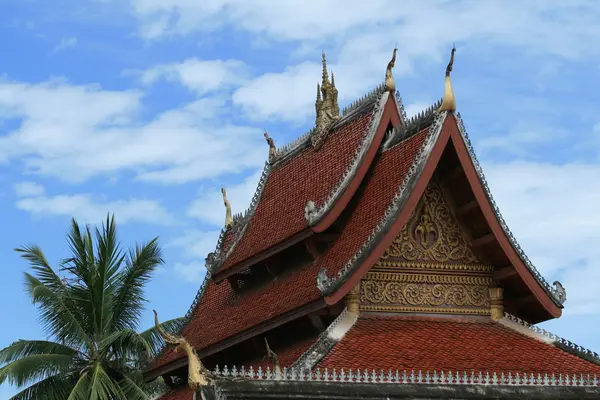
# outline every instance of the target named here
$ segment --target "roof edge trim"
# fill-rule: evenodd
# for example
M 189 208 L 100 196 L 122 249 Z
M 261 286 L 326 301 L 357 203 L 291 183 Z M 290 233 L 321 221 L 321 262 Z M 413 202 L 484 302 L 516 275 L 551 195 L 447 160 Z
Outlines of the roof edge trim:
M 308 202 L 305 208 L 305 217 L 309 226 L 313 227 L 322 221 L 341 196 L 352 181 L 356 173 L 363 161 L 364 161 L 378 131 L 382 117 L 386 107 L 385 106 L 389 98 L 389 92 L 384 92 L 376 102 L 372 111 L 372 115 L 366 135 L 364 137 L 360 147 L 356 151 L 352 160 L 341 178 L 336 184 L 323 204 L 319 206 L 312 201 Z
M 555 281 L 552 286 L 549 284 L 533 264 L 519 244 L 505 221 L 492 195 L 490 190 L 482 168 L 477 158 L 472 144 L 470 140 L 460 113 L 456 113 L 456 118 L 459 132 L 470 157 L 480 183 L 484 190 L 484 192 L 496 218 L 509 242 L 523 263 L 531 273 L 535 279 L 544 289 L 555 304 L 561 308 L 566 300 L 566 290 L 559 281 Z
M 600 365 L 600 355 L 595 352 L 563 338 L 535 325 L 533 325 L 513 315 L 505 312 L 504 317 L 499 322 L 504 326 L 527 336 L 532 337 L 545 343 L 553 345 L 560 349 L 594 364 Z
M 346 334 L 354 325 L 358 319 L 359 315 L 349 312 L 346 307 L 340 314 L 308 349 L 292 364 L 292 368 L 307 370 L 312 369 L 322 358 L 326 356 L 329 352 Z
M 317 279 L 317 286 L 324 296 L 328 296 L 338 289 L 341 285 L 362 263 L 367 258 L 371 252 L 370 250 L 379 242 L 381 235 L 386 233 L 394 223 L 398 215 L 403 209 L 406 202 L 412 193 L 412 189 L 419 179 L 431 152 L 438 140 L 442 131 L 443 124 L 448 114 L 446 111 L 437 114 L 425 140 L 397 191 L 391 203 L 387 208 L 383 216 L 378 224 L 358 250 L 346 263 L 338 273 L 338 274 L 332 277 L 327 277 L 327 270 L 324 268 L 319 271 Z
M 370 105 L 371 102 L 385 92 L 385 88 L 383 84 L 380 84 L 365 95 L 359 98 L 344 108 L 341 113 L 340 118 L 332 127 L 334 129 L 339 127 L 354 118 L 363 107 Z M 310 142 L 310 137 L 315 128 L 313 127 L 307 132 L 291 142 L 277 149 L 272 164 L 274 165 L 292 156 Z

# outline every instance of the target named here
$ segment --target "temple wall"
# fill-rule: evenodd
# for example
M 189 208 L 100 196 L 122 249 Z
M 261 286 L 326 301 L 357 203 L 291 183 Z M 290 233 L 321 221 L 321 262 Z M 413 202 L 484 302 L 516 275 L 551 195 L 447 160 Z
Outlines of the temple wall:
M 493 267 L 481 263 L 469 246 L 468 240 L 457 223 L 438 185 L 434 182 L 430 182 L 409 221 L 379 261 L 362 280 L 360 286 L 360 309 L 364 311 L 466 314 L 490 315 L 491 304 L 489 288 L 496 286 L 491 276 Z

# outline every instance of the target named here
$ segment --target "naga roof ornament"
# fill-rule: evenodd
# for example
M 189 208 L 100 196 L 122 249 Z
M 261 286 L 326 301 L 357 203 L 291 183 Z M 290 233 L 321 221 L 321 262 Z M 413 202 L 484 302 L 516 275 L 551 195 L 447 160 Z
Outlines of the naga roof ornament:
M 188 385 L 194 394 L 194 398 L 196 398 L 195 394 L 203 387 L 209 385 L 209 376 L 211 373 L 205 368 L 195 350 L 183 336 L 174 336 L 164 331 L 159 324 L 158 319 L 157 312 L 153 309 L 155 322 L 155 327 L 158 333 L 163 339 L 167 345 L 176 346 L 175 351 L 183 350 L 186 354 L 188 358 Z
M 225 207 L 226 208 L 225 227 L 226 229 L 230 228 L 233 224 L 233 220 L 230 203 L 228 199 L 227 198 L 226 191 L 224 187 L 222 187 L 221 190 Z
M 326 56 L 324 52 L 322 54 L 322 80 L 321 85 L 317 84 L 317 98 L 315 104 L 316 113 L 315 128 L 311 135 L 311 142 L 313 146 L 318 149 L 323 143 L 331 126 L 340 118 L 340 112 L 338 102 L 338 92 L 336 88 L 333 73 L 331 73 L 332 78 L 330 82 L 327 69 Z
M 393 52 L 393 56 L 389 63 L 388 64 L 386 69 L 385 82 L 385 86 L 386 90 L 392 93 L 394 93 L 396 89 L 395 81 L 394 77 L 392 73 L 392 70 L 395 65 L 396 56 L 397 50 L 397 48 L 394 48 Z
M 274 141 L 268 134 L 266 130 L 265 129 L 264 135 L 265 139 L 269 146 L 269 163 L 273 163 L 275 161 L 277 152 L 276 147 Z
M 455 46 L 453 46 L 449 63 L 446 69 L 445 80 L 445 84 L 443 100 L 441 105 L 439 111 L 456 111 L 456 103 L 450 78 L 450 73 L 452 70 L 454 59 L 454 55 L 456 50 Z

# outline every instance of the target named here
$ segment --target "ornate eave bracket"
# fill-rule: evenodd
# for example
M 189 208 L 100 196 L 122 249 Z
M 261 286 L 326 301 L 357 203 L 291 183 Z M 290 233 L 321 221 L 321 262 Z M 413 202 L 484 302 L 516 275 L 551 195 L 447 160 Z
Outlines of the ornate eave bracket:
M 351 162 L 341 178 L 333 189 L 329 196 L 322 205 L 317 207 L 314 201 L 308 201 L 305 207 L 305 217 L 309 226 L 315 226 L 327 213 L 344 192 L 352 180 L 370 148 L 378 129 L 385 107 L 384 107 L 390 95 L 388 92 L 384 92 L 375 103 L 367 132 L 360 146 L 356 151 Z

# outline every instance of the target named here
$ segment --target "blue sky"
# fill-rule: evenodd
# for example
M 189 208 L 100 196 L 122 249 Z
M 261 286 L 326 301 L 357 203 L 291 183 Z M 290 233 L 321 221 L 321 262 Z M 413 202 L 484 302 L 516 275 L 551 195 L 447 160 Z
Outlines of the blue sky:
M 543 324 L 546 329 L 600 352 L 600 293 L 596 288 L 600 275 L 600 214 L 596 211 L 600 200 L 600 46 L 600 4 L 594 1 L 408 1 L 400 7 L 392 0 L 305 0 L 301 1 L 183 0 L 5 0 L 0 3 L 0 266 L 2 270 L 0 348 L 15 340 L 43 337 L 34 309 L 24 291 L 22 274 L 28 268 L 11 249 L 30 242 L 40 245 L 53 263 L 66 255 L 65 235 L 71 215 L 81 222 L 97 223 L 108 211 L 115 212 L 124 245 L 160 236 L 167 262 L 148 286 L 147 297 L 164 319 L 185 314 L 204 274 L 204 256 L 213 249 L 225 216 L 218 188 L 227 186 L 234 213 L 247 208 L 269 150 L 261 134 L 265 127 L 280 146 L 312 128 L 316 85 L 320 77 L 320 52 L 325 50 L 335 75 L 341 103 L 350 102 L 383 80 L 386 65 L 395 43 L 399 49 L 395 77 L 409 114 L 417 112 L 442 96 L 444 71 L 453 41 L 458 49 L 452 78 L 458 105 L 500 209 L 523 248 L 548 281 L 562 280 L 569 296 L 562 319 Z M 0 398 L 7 398 L 15 389 L 0 386 Z M 143 321 L 144 327 L 152 323 L 148 312 Z

